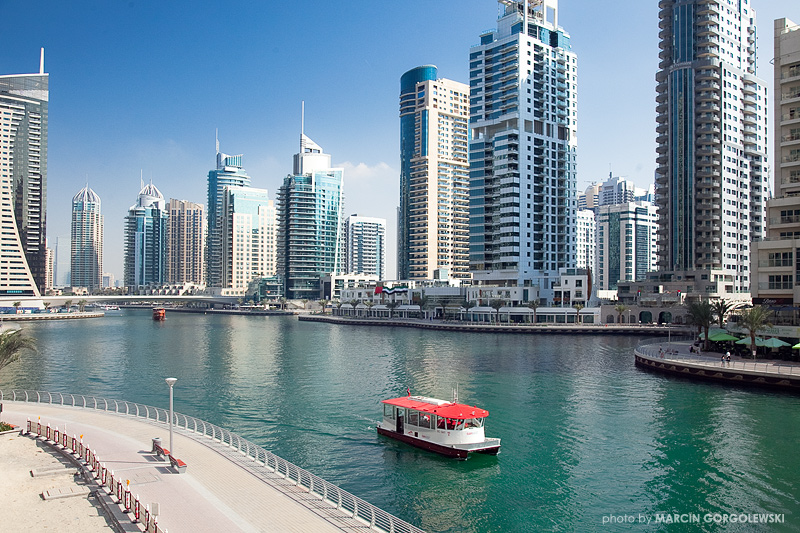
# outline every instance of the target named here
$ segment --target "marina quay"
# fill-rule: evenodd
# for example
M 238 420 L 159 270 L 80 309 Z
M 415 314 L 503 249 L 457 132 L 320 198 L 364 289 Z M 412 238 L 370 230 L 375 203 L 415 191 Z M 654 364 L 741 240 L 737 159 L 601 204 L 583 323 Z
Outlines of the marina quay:
M 167 410 L 129 402 L 77 395 L 34 391 L 0 391 L 4 421 L 17 425 L 20 433 L 39 439 L 41 448 L 70 461 L 72 465 L 48 470 L 47 476 L 79 470 L 88 483 L 73 485 L 63 476 L 61 486 L 42 493 L 43 498 L 85 496 L 90 491 L 99 499 L 107 519 L 117 531 L 168 531 L 172 532 L 221 531 L 378 531 L 417 532 L 421 530 L 383 511 L 324 480 L 272 454 L 240 436 L 201 420 L 174 412 L 174 449 L 169 451 L 166 446 L 172 439 Z

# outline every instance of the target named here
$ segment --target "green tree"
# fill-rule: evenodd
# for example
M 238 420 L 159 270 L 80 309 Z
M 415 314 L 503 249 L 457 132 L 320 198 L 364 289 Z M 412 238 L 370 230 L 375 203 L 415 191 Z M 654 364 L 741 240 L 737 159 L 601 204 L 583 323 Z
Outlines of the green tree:
M 63 305 L 63 309 L 64 308 L 68 310 L 70 309 L 72 304 L 72 300 L 66 300 Z
M 12 304 L 15 309 L 15 314 L 18 312 L 19 308 L 21 305 L 21 301 L 16 301 Z
M 327 306 L 330 302 L 330 300 L 325 299 L 321 299 L 317 301 L 321 308 L 321 312 L 323 315 L 326 314 L 326 308 Z
M 759 330 L 768 327 L 772 327 L 770 319 L 772 312 L 767 308 L 763 306 L 755 306 L 751 308 L 739 311 L 739 325 L 749 331 L 751 342 L 750 347 L 754 360 L 756 355 L 756 335 Z
M 687 305 L 688 311 L 687 316 L 690 324 L 696 325 L 698 328 L 703 330 L 705 334 L 704 345 L 704 350 L 708 350 L 709 346 L 709 341 L 708 339 L 710 326 L 714 319 L 714 313 L 710 302 L 706 300 L 703 300 L 698 302 L 692 302 Z
M 393 312 L 400 304 L 401 303 L 394 300 L 393 300 L 386 304 L 389 310 L 389 318 L 391 319 L 393 316 Z
M 580 324 L 581 322 L 580 318 L 580 314 L 581 310 L 584 308 L 584 304 L 577 303 L 572 306 L 576 309 L 576 324 Z
M 307 303 L 310 301 L 307 299 L 302 299 L 303 307 L 304 311 L 306 309 Z
M 337 309 L 337 315 L 341 316 L 341 307 L 345 304 L 339 300 L 337 300 L 333 302 Z
M 625 311 L 629 309 L 627 306 L 623 304 L 619 304 L 614 307 L 615 310 L 618 314 L 618 323 L 622 323 L 622 316 Z
M 287 299 L 284 297 L 280 297 L 278 300 L 279 303 L 281 307 L 281 310 L 285 310 L 287 302 Z
M 489 307 L 495 309 L 496 315 L 496 320 L 499 325 L 500 319 L 500 317 L 499 312 L 500 308 L 504 307 L 505 303 L 503 300 L 499 299 L 490 300 Z
M 367 300 L 364 305 L 368 308 L 367 316 L 371 316 L 371 311 L 372 307 L 376 304 L 370 300 Z
M 43 302 L 43 307 L 44 305 L 45 310 L 49 310 L 50 306 L 51 306 L 51 302 Z
M 360 302 L 359 300 L 355 299 L 354 299 L 347 303 L 352 306 L 353 310 L 353 314 L 355 317 L 356 312 L 357 311 L 355 311 Z
M 472 301 L 469 301 L 465 300 L 461 305 L 467 312 L 467 314 L 469 314 L 469 310 L 476 306 L 476 302 Z
M 731 303 L 724 299 L 718 299 L 711 303 L 713 313 L 720 328 L 723 328 L 726 315 L 727 315 L 732 308 Z
M 26 350 L 34 351 L 36 347 L 34 339 L 26 335 L 19 330 L 8 330 L 0 333 L 0 370 L 9 364 L 16 361 L 20 358 L 22 352 Z
M 87 304 L 88 303 L 86 299 L 82 299 L 78 302 L 79 310 L 80 312 L 84 312 L 84 310 Z
M 533 310 L 533 316 L 532 318 L 533 324 L 536 324 L 536 312 L 537 308 L 541 305 L 541 303 L 539 299 L 534 299 L 536 300 L 529 301 L 526 303 L 527 307 Z

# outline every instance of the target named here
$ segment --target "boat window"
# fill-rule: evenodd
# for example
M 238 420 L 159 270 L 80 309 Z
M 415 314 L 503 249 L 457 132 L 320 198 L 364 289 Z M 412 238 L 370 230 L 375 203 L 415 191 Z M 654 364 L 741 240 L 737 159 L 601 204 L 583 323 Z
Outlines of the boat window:
M 393 416 L 394 410 L 392 405 L 388 404 L 383 404 L 384 412 L 384 417 L 390 418 L 394 418 Z
M 408 419 L 408 424 L 416 426 L 420 425 L 419 424 L 419 412 L 414 410 L 409 410 Z
M 437 426 L 435 426 L 439 429 L 445 429 L 446 427 L 446 419 L 442 417 L 438 417 L 437 415 Z
M 430 429 L 431 427 L 431 419 L 432 415 L 425 413 L 420 413 L 419 420 L 419 426 L 423 428 Z
M 474 418 L 472 419 L 468 419 L 467 418 L 465 427 L 468 428 L 479 428 L 483 426 L 483 418 Z
M 396 418 L 398 418 L 403 417 L 405 413 L 405 409 L 401 407 L 398 407 L 396 411 Z
M 455 422 L 455 430 L 463 430 L 465 421 L 464 419 L 456 419 Z

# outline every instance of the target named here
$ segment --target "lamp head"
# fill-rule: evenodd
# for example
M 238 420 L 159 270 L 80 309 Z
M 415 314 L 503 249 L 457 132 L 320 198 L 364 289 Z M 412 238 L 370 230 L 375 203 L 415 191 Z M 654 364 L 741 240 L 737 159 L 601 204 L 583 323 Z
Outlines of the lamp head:
M 177 378 L 166 378 L 165 380 L 167 384 L 171 387 L 177 382 Z

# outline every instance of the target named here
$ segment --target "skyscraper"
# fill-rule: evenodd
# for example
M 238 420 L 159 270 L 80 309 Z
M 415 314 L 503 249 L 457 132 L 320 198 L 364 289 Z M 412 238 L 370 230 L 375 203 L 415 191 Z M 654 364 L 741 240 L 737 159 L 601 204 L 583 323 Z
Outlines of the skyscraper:
M 401 154 L 400 203 L 398 222 L 398 279 L 433 279 L 434 270 L 446 267 L 454 278 L 469 278 L 469 168 L 467 158 L 469 103 L 469 87 L 465 84 L 445 79 L 437 79 L 437 68 L 431 64 L 409 70 L 401 78 L 400 109 L 400 148 Z
M 722 277 L 730 294 L 748 293 L 750 286 L 750 243 L 764 235 L 764 207 L 767 196 L 767 96 L 765 83 L 756 76 L 755 13 L 749 2 L 723 2 L 662 0 L 659 4 L 660 60 L 657 81 L 657 143 L 656 200 L 659 210 L 659 271 L 709 270 L 715 278 Z
M 346 242 L 346 272 L 354 274 L 369 274 L 377 276 L 381 281 L 385 276 L 385 242 L 386 220 L 382 218 L 365 217 L 354 214 L 348 216 L 345 224 Z
M 56 236 L 54 275 L 54 287 L 70 287 L 71 275 L 70 276 L 72 256 L 71 249 L 71 236 Z
M 321 277 L 327 274 L 340 274 L 344 268 L 343 209 L 344 200 L 343 187 L 343 169 L 330 167 L 331 156 L 323 152 L 321 147 L 301 132 L 301 143 L 300 152 L 294 156 L 294 173 L 285 178 L 277 196 L 278 230 L 277 273 L 284 278 L 286 297 L 290 299 L 319 299 Z
M 474 282 L 487 285 L 538 286 L 543 299 L 552 298 L 552 285 L 558 281 L 559 268 L 575 266 L 577 106 L 577 58 L 571 50 L 569 35 L 558 24 L 558 0 L 499 0 L 500 12 L 496 29 L 482 33 L 479 44 L 470 49 L 470 167 L 470 263 Z
M 103 217 L 101 213 L 101 201 L 99 196 L 87 185 L 72 198 L 71 249 L 71 286 L 78 287 L 85 287 L 91 292 L 102 289 L 103 255 Z
M 271 276 L 275 274 L 275 254 L 276 214 L 274 204 L 268 197 L 268 191 L 263 189 L 247 187 L 225 186 L 223 193 L 222 211 L 223 215 L 222 231 L 223 267 L 222 278 L 224 288 L 243 290 L 247 289 L 249 283 L 256 278 Z
M 141 189 L 136 203 L 130 208 L 125 220 L 124 280 L 125 286 L 135 291 L 137 287 L 151 284 L 158 285 L 165 283 L 166 277 L 166 226 L 168 216 L 163 194 L 151 183 Z
M 216 168 L 208 173 L 208 201 L 207 205 L 208 215 L 206 259 L 206 282 L 209 287 L 226 287 L 223 278 L 223 262 L 222 235 L 221 230 L 223 222 L 222 206 L 223 198 L 223 191 L 226 186 L 249 187 L 251 183 L 251 179 L 242 166 L 242 155 L 229 155 L 219 152 L 219 142 L 217 142 Z
M 168 204 L 167 235 L 167 266 L 166 279 L 167 283 L 175 284 L 192 283 L 200 285 L 205 285 L 205 258 L 206 226 L 205 211 L 202 205 L 182 200 L 170 199 Z
M 655 270 L 656 250 L 657 209 L 650 202 L 638 201 L 599 206 L 597 218 L 597 273 L 595 277 L 598 288 L 604 290 L 616 289 L 619 281 L 632 281 L 646 279 L 646 273 Z
M 44 49 L 42 49 L 39 74 L 0 75 L 0 184 L 0 196 L 3 206 L 0 222 L 4 236 L 0 248 L 0 297 L 6 291 L 18 295 L 38 295 L 45 284 L 46 272 L 46 194 L 48 122 L 49 77 L 44 71 Z M 25 265 L 19 265 L 20 247 L 25 259 Z M 30 286 L 30 276 L 36 287 L 34 291 Z

